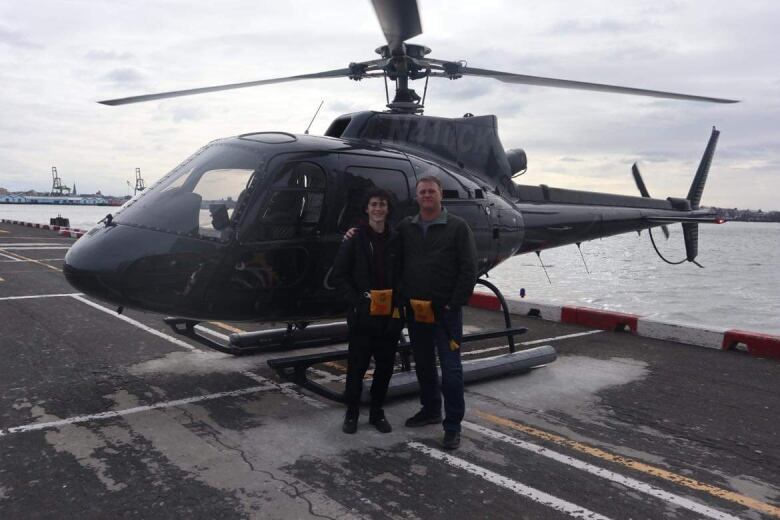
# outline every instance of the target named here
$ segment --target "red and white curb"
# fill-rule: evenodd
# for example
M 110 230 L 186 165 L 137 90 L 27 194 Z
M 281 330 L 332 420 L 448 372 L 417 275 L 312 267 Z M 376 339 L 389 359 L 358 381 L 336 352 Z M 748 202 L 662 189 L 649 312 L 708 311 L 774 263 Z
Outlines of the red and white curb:
M 506 300 L 510 313 L 514 314 L 539 318 L 550 321 L 575 324 L 595 329 L 614 331 L 626 331 L 638 336 L 671 341 L 722 350 L 744 349 L 753 356 L 780 359 L 780 337 L 766 334 L 726 328 L 702 327 L 686 323 L 664 322 L 632 314 L 574 306 L 558 305 L 510 298 Z M 499 300 L 493 294 L 474 292 L 469 302 L 472 307 L 498 311 L 501 307 Z
M 86 230 L 50 225 L 35 223 L 4 219 L 0 219 L 0 223 L 5 223 L 25 226 L 33 228 L 57 231 L 60 235 L 72 238 L 79 238 L 88 232 Z

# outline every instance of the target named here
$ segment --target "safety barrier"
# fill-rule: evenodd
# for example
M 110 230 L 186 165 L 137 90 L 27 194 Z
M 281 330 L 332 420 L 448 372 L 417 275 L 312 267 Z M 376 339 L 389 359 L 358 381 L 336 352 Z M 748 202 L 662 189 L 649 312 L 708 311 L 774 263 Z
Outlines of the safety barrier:
M 85 234 L 88 230 L 84 230 L 75 228 L 69 228 L 45 224 L 34 223 L 4 219 L 0 219 L 0 223 L 5 223 L 19 225 L 33 228 L 57 231 L 62 236 L 66 236 L 72 238 L 79 238 Z
M 625 331 L 638 336 L 664 340 L 722 350 L 745 350 L 752 356 L 780 359 L 780 336 L 776 336 L 727 328 L 703 327 L 687 323 L 665 322 L 632 314 L 575 306 L 559 305 L 507 298 L 507 303 L 511 313 L 556 322 L 576 324 L 591 328 L 613 331 Z M 475 292 L 469 303 L 471 307 L 493 310 L 499 309 L 498 300 L 491 294 Z

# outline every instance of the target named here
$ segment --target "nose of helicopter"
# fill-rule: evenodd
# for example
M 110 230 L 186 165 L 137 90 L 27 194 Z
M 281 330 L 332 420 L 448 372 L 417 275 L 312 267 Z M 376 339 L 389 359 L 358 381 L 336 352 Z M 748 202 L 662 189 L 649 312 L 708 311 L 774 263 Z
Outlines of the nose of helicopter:
M 118 304 L 123 304 L 120 279 L 121 271 L 120 266 L 121 264 L 107 242 L 112 242 L 102 235 L 102 231 L 95 228 L 75 243 L 66 254 L 63 267 L 63 272 L 68 282 L 78 291 L 105 301 Z

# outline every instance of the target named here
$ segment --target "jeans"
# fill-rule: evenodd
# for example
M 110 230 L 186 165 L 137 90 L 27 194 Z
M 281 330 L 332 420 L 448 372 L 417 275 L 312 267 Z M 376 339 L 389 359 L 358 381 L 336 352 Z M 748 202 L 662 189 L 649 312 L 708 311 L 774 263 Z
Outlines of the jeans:
M 452 350 L 450 346 L 451 338 L 460 344 L 462 339 L 462 308 L 444 309 L 437 313 L 437 321 L 433 324 L 418 323 L 411 319 L 408 326 L 415 363 L 415 368 L 420 388 L 420 400 L 423 410 L 432 414 L 440 414 L 443 395 L 445 416 L 442 424 L 445 431 L 460 432 L 465 409 L 463 371 L 461 361 L 460 348 Z M 439 387 L 438 374 L 436 367 L 436 353 L 438 353 L 441 370 L 441 384 Z

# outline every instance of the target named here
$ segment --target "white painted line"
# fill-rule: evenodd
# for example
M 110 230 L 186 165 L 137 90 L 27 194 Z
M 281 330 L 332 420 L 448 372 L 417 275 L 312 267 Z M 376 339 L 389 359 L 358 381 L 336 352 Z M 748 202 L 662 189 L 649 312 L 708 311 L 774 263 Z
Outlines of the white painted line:
M 70 248 L 70 246 L 55 245 L 45 246 L 31 246 L 15 245 L 13 246 L 6 246 L 1 248 L 4 250 L 23 250 L 21 251 L 30 250 L 66 250 Z
M 20 296 L 0 297 L 0 301 L 14 300 L 33 299 L 45 298 L 64 297 L 74 297 L 81 296 L 82 293 L 66 293 L 64 294 L 54 294 L 32 295 Z
M 600 330 L 593 330 L 587 331 L 549 338 L 535 340 L 521 343 L 523 345 L 533 345 L 542 343 L 546 343 L 551 341 L 555 341 L 590 335 L 604 332 L 606 331 Z
M 20 261 L 20 259 L 14 257 L 9 255 L 4 254 L 1 252 L 0 251 L 0 256 L 1 256 L 8 259 L 12 261 Z
M 293 398 L 319 409 L 325 409 L 329 407 L 327 405 L 303 393 L 298 390 L 298 385 L 291 383 L 278 384 L 270 380 L 249 371 L 246 371 L 241 374 L 263 385 L 272 386 L 274 389 L 278 389 L 282 394 Z
M 521 346 L 528 346 L 556 341 L 595 334 L 605 332 L 604 330 L 593 330 L 589 331 L 548 338 L 539 339 L 526 342 L 522 342 L 517 345 Z M 481 349 L 468 351 L 464 351 L 461 356 L 475 355 L 494 351 L 507 349 L 508 345 L 507 344 Z
M 466 471 L 496 485 L 503 487 L 545 506 L 577 518 L 609 520 L 608 518 L 577 505 L 541 491 L 459 458 L 416 442 L 410 442 L 406 445 L 433 458 L 443 461 L 452 466 Z
M 34 262 L 57 261 L 64 261 L 64 258 L 45 258 L 41 259 L 24 259 L 4 260 L 0 260 L 0 263 L 23 262 Z
M 520 448 L 548 458 L 586 472 L 598 477 L 603 478 L 684 508 L 706 517 L 721 520 L 740 520 L 736 517 L 658 488 L 637 480 L 591 464 L 532 443 L 521 440 L 467 421 L 462 421 L 463 427 L 491 438 L 508 443 Z
M 94 308 L 106 313 L 135 326 L 143 330 L 168 341 L 176 345 L 192 351 L 199 350 L 185 342 L 147 326 L 133 319 L 121 314 L 117 314 L 114 310 L 95 303 L 79 295 L 72 295 L 73 298 Z
M 0 243 L 0 249 L 14 248 L 21 247 L 43 247 L 47 246 L 64 247 L 69 247 L 67 246 L 63 246 L 61 242 L 57 243 L 49 242 L 30 242 L 26 243 L 22 242 L 11 242 L 9 243 Z
M 78 416 L 55 421 L 34 423 L 0 430 L 0 437 L 10 434 L 27 432 L 61 427 L 73 424 L 103 420 L 153 410 L 169 408 L 180 406 L 227 397 L 239 396 L 276 389 L 280 385 L 266 384 L 241 389 L 185 398 L 176 400 L 162 402 L 120 410 L 109 411 L 88 415 Z
M 70 241 L 71 239 L 67 237 L 56 236 L 46 237 L 45 238 L 32 236 L 19 236 L 13 235 L 15 236 L 3 237 L 4 240 L 37 240 L 58 241 L 62 242 L 66 241 Z

